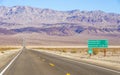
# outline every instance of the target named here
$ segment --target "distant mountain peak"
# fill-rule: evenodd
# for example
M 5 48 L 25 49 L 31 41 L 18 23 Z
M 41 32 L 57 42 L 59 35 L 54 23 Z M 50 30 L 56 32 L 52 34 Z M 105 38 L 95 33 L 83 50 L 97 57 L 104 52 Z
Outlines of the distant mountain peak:
M 43 31 L 48 33 L 49 31 L 51 35 L 54 29 L 57 33 L 53 33 L 56 34 L 62 35 L 64 34 L 69 35 L 69 33 L 72 34 L 79 34 L 83 32 L 88 30 L 89 32 L 94 33 L 101 33 L 108 32 L 108 33 L 112 32 L 119 33 L 119 28 L 118 28 L 120 24 L 120 14 L 111 13 L 107 13 L 103 11 L 99 10 L 93 11 L 81 11 L 77 9 L 76 10 L 66 11 L 60 11 L 49 9 L 45 9 L 37 8 L 26 6 L 16 6 L 10 7 L 0 6 L 0 28 L 10 29 L 18 29 L 16 30 L 23 32 L 20 30 L 22 30 L 26 31 L 27 28 L 27 33 L 28 32 L 38 30 L 39 32 Z M 28 27 L 32 27 L 33 29 L 33 30 L 30 28 Z M 18 33 L 15 31 L 11 31 L 16 33 Z

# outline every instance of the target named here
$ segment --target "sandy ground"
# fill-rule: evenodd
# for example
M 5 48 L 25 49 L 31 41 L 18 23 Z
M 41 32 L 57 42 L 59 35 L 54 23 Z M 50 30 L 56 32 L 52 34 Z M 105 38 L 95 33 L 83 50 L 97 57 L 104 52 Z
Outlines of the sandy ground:
M 98 55 L 99 56 L 92 56 L 90 57 L 87 53 L 85 54 L 77 53 L 63 52 L 57 51 L 43 50 L 36 50 L 39 51 L 46 52 L 58 55 L 65 57 L 70 58 L 77 60 L 81 60 L 81 61 L 93 64 L 105 67 L 113 69 L 118 70 L 120 71 L 120 61 L 119 58 L 120 60 L 120 55 L 118 56 L 106 56 L 106 57 Z
M 0 69 L 6 64 L 17 54 L 19 50 L 17 49 L 15 50 L 10 50 L 4 51 L 4 52 L 3 54 L 0 50 Z
M 29 46 L 74 46 L 87 45 L 87 41 L 91 39 L 105 39 L 109 40 L 109 45 L 115 45 L 115 46 L 120 44 L 120 38 L 119 40 L 120 36 L 119 35 L 115 36 L 102 35 L 96 34 L 98 35 L 90 34 L 86 34 L 82 33 L 84 34 L 80 33 L 82 34 L 76 34 L 72 36 L 61 36 L 49 35 L 42 33 L 37 34 L 39 33 L 19 33 L 21 34 L 11 35 L 0 35 L 0 40 L 1 38 L 0 43 L 0 45 L 9 45 L 9 46 L 11 45 L 16 46 L 20 46 L 22 42 L 23 36 L 26 42 L 26 45 Z

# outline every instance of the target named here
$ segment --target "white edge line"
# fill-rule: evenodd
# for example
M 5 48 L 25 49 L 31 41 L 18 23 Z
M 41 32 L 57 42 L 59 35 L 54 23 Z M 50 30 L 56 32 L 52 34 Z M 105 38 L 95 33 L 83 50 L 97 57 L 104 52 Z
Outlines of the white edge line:
M 16 59 L 22 52 L 24 50 L 20 50 L 20 51 L 10 62 L 1 72 L 0 75 L 3 75 L 4 73 L 10 66 Z
M 66 59 L 72 61 L 86 65 L 92 66 L 95 67 L 106 70 L 111 71 L 116 73 L 120 73 L 119 71 L 114 70 L 103 67 L 99 66 L 86 63 L 81 62 L 76 60 L 68 59 Z

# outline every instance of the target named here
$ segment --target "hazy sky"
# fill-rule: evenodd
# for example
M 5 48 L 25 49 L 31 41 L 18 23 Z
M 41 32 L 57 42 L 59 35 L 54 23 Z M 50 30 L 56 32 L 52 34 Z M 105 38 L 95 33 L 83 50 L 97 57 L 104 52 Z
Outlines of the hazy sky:
M 48 8 L 58 10 L 64 10 L 62 11 L 69 10 L 80 9 L 81 11 L 84 10 L 90 11 L 93 10 L 101 10 L 107 12 L 111 12 L 120 13 L 120 0 L 0 0 L 0 5 L 5 6 L 13 6 L 17 5 L 28 6 L 37 7 L 44 8 Z

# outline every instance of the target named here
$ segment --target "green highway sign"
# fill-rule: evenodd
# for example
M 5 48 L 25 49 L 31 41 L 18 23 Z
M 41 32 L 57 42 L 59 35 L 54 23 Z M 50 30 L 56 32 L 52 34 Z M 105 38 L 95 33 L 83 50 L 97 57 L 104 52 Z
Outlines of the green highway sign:
M 88 49 L 89 47 L 88 53 L 90 54 L 94 53 L 93 52 L 92 48 L 108 48 L 108 40 L 88 40 Z
M 108 40 L 88 40 L 88 48 L 108 48 Z

